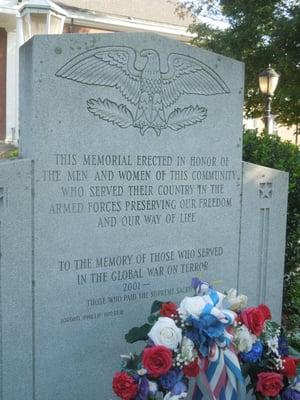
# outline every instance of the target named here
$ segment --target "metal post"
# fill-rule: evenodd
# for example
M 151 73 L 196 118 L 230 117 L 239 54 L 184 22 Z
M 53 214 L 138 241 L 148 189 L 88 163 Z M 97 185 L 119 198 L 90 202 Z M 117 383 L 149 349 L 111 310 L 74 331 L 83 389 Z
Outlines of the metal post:
M 271 118 L 272 120 L 271 113 L 271 108 L 272 96 L 267 96 L 266 105 L 265 123 L 266 130 L 269 135 L 273 134 L 272 123 Z

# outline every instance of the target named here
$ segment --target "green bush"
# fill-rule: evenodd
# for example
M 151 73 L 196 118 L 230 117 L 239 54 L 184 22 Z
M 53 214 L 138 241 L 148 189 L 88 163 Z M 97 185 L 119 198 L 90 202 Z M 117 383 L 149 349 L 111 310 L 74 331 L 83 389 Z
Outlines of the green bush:
M 292 346 L 300 352 L 300 269 L 291 272 L 288 274 L 286 274 L 284 284 L 284 293 L 283 316 L 283 324 L 287 332 L 287 336 L 290 344 Z
M 283 324 L 289 333 L 293 345 L 300 349 L 300 338 L 299 334 L 300 318 L 300 151 L 298 146 L 286 141 L 282 141 L 280 137 L 266 134 L 258 135 L 257 132 L 249 131 L 244 132 L 243 157 L 245 161 L 289 172 L 289 187 L 286 242 L 285 267 L 284 295 L 283 308 Z
M 17 158 L 19 155 L 19 149 L 17 148 L 14 148 L 10 149 L 4 152 L 0 153 L 0 159 L 15 158 Z

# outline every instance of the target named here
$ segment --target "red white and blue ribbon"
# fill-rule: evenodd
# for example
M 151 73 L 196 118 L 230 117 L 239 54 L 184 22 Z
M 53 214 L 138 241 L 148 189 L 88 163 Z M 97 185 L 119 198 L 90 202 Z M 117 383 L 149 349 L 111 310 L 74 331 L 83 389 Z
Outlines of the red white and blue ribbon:
M 232 347 L 232 335 L 225 328 L 223 335 L 217 338 L 211 347 L 209 355 L 206 359 L 202 359 L 200 369 L 200 373 L 197 378 L 192 398 L 192 400 L 239 400 L 244 399 L 246 395 L 245 391 L 244 380 L 241 371 L 238 359 Z M 215 290 L 210 289 L 208 293 L 204 297 L 206 304 L 201 314 L 211 314 L 218 318 L 227 328 L 233 325 L 235 317 L 234 313 L 229 310 L 222 309 L 223 295 Z
M 203 368 L 197 378 L 192 399 L 193 400 L 240 400 L 245 398 L 245 390 L 243 377 L 240 368 L 239 362 L 234 352 L 228 348 L 223 349 L 217 348 L 217 357 L 208 361 L 207 369 Z

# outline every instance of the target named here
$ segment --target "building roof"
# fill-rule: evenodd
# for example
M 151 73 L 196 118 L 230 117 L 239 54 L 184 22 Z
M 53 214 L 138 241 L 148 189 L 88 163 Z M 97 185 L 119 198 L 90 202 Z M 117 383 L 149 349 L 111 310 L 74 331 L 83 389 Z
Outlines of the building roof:
M 66 6 L 83 10 L 88 10 L 97 13 L 112 15 L 120 17 L 132 18 L 166 24 L 178 25 L 184 27 L 188 27 L 192 22 L 192 18 L 187 16 L 183 19 L 179 17 L 175 10 L 177 4 L 177 0 L 60 0 L 56 2 L 62 6 Z
M 66 11 L 66 24 L 73 26 L 78 26 L 89 28 L 90 30 L 97 29 L 103 32 L 149 32 L 161 34 L 168 37 L 182 41 L 188 42 L 195 36 L 186 30 L 193 19 L 187 16 L 183 20 L 176 12 L 176 0 L 132 0 L 128 1 L 122 0 L 55 0 L 55 3 Z

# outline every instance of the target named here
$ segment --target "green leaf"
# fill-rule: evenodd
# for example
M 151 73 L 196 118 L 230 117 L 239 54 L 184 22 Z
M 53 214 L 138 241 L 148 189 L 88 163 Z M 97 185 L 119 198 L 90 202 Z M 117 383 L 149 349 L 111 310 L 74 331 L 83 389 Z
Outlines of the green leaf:
M 159 311 L 163 302 L 161 302 L 157 300 L 155 300 L 152 305 L 151 308 L 151 314 L 153 314 Z
M 149 324 L 154 325 L 155 323 L 155 321 L 156 323 L 158 319 L 158 315 L 151 314 L 148 318 L 148 320 Z
M 248 385 L 247 383 L 246 389 L 247 393 L 251 390 L 252 390 L 254 386 L 252 385 L 254 384 L 249 383 Z
M 131 357 L 125 360 L 124 365 L 124 369 L 128 371 L 132 371 L 136 372 L 139 368 L 141 360 L 141 356 L 136 354 L 131 354 Z
M 152 327 L 153 326 L 149 324 L 145 324 L 140 327 L 135 327 L 130 330 L 125 336 L 126 341 L 131 344 L 136 342 L 139 341 L 146 341 L 148 338 L 148 334 L 149 332 Z

